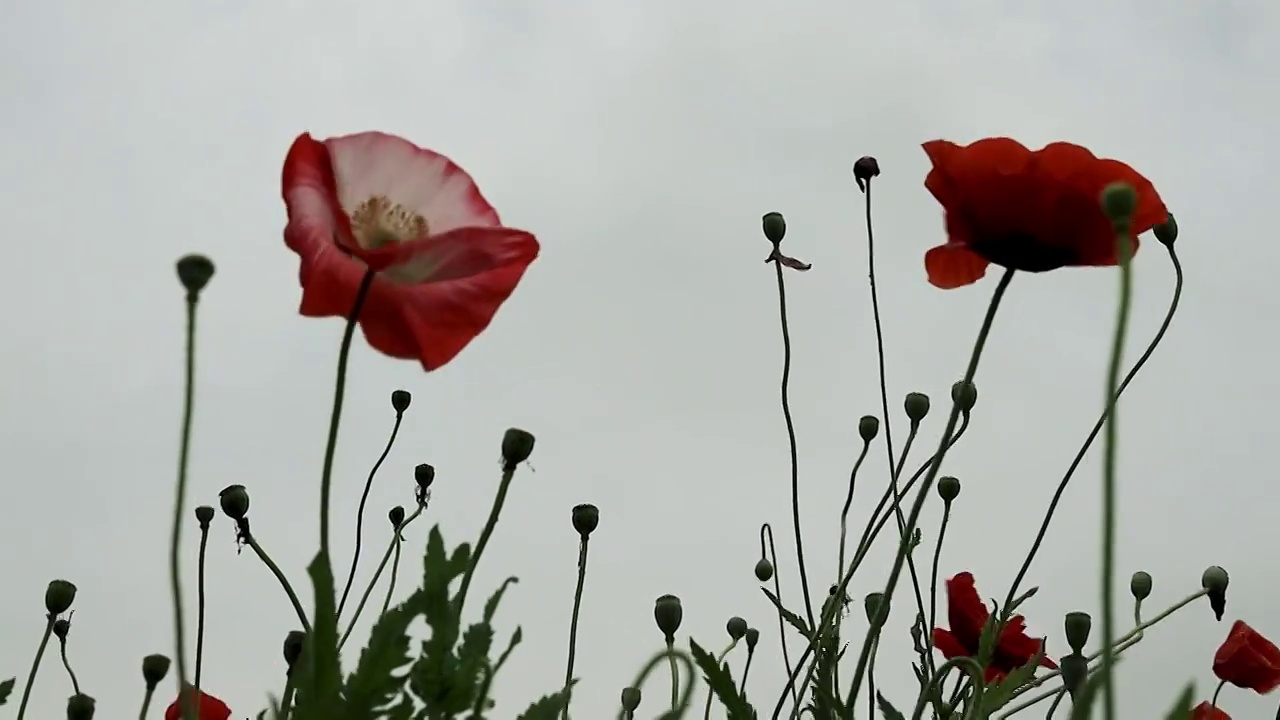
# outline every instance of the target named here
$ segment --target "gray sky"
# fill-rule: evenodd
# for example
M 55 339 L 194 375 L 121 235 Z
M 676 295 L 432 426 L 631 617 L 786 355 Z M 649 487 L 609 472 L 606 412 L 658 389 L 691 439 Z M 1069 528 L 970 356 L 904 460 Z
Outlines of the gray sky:
M 411 467 L 427 460 L 440 469 L 429 520 L 410 528 L 411 550 L 438 521 L 451 544 L 477 536 L 497 482 L 500 433 L 513 424 L 539 436 L 532 468 L 521 470 L 476 587 L 488 591 L 507 573 L 521 576 L 499 615 L 500 638 L 522 623 L 526 638 L 498 685 L 501 718 L 561 683 L 577 550 L 568 510 L 577 502 L 600 505 L 580 628 L 578 718 L 611 717 L 621 688 L 661 642 L 651 617 L 653 598 L 669 591 L 685 599 L 684 635 L 719 649 L 729 615 L 741 614 L 764 631 L 749 693 L 770 708 L 781 684 L 776 624 L 752 574 L 760 522 L 774 522 L 782 554 L 791 555 L 787 443 L 776 393 L 782 359 L 774 282 L 758 224 L 764 211 L 784 211 L 791 227 L 784 248 L 815 266 L 787 278 L 795 354 L 793 384 L 810 574 L 820 593 L 835 572 L 836 509 L 856 450 L 856 417 L 879 412 L 861 204 L 848 168 L 863 153 L 878 156 L 876 223 L 893 408 L 913 389 L 935 397 L 918 448 L 932 448 L 995 279 L 947 293 L 926 285 L 921 256 L 943 237 L 940 210 L 924 189 L 924 140 L 1010 134 L 1033 146 L 1064 138 L 1129 162 L 1153 179 L 1181 223 L 1187 294 L 1169 337 L 1122 404 L 1120 571 L 1154 574 L 1151 614 L 1195 590 L 1208 563 L 1231 570 L 1228 617 L 1220 624 L 1198 603 L 1150 633 L 1121 669 L 1126 717 L 1156 717 L 1188 678 L 1212 692 L 1211 655 L 1237 616 L 1279 640 L 1272 468 L 1276 295 L 1274 85 L 1280 12 L 1260 0 L 1026 2 L 677 0 L 511 3 L 489 0 L 365 3 L 11 2 L 0 27 L 0 200 L 12 252 L 0 269 L 2 316 L 0 450 L 7 476 L 0 531 L 6 554 L 0 675 L 24 677 L 41 630 L 43 585 L 58 576 L 80 585 L 69 653 L 83 685 L 110 718 L 137 712 L 140 657 L 173 649 L 166 560 L 180 409 L 182 302 L 171 264 L 183 252 L 205 251 L 219 266 L 202 308 L 191 503 L 212 502 L 227 483 L 250 487 L 255 535 L 300 587 L 315 544 L 318 479 L 341 321 L 298 318 L 297 258 L 281 242 L 280 166 L 292 137 L 383 129 L 448 154 L 472 174 L 509 224 L 536 232 L 544 252 L 488 331 L 440 373 L 379 356 L 358 340 L 337 462 L 335 541 L 345 570 L 360 487 L 392 424 L 389 391 L 408 388 L 415 400 L 371 498 L 362 588 L 387 537 L 385 510 L 412 501 Z M 940 565 L 943 575 L 972 569 L 985 596 L 1004 595 L 1062 472 L 1099 411 L 1116 294 L 1114 271 L 1070 270 L 1015 279 L 979 375 L 974 425 L 945 467 L 964 481 Z M 297 622 L 271 576 L 251 554 L 235 555 L 232 524 L 219 515 L 210 544 L 206 687 L 247 717 L 282 687 L 281 639 Z M 1025 607 L 1031 629 L 1062 654 L 1062 613 L 1097 609 L 1100 444 L 1070 488 L 1029 581 L 1042 589 Z M 1172 293 L 1172 268 L 1152 241 L 1138 254 L 1131 359 L 1154 331 Z M 902 594 L 878 663 L 878 683 L 899 706 L 909 705 L 909 601 Z M 30 717 L 60 717 L 70 684 L 51 653 L 37 684 Z M 1220 704 L 1239 718 L 1269 716 L 1277 701 L 1228 688 Z M 877 445 L 862 480 L 856 528 L 883 485 L 883 448 Z M 892 548 L 883 542 L 855 593 L 879 588 Z M 661 674 L 645 688 L 644 715 L 653 716 L 667 689 Z M 187 532 L 188 597 L 194 599 L 195 523 Z M 794 561 L 784 561 L 784 594 L 798 610 Z M 931 544 L 940 503 L 933 502 L 923 532 Z M 409 555 L 401 586 L 420 571 Z

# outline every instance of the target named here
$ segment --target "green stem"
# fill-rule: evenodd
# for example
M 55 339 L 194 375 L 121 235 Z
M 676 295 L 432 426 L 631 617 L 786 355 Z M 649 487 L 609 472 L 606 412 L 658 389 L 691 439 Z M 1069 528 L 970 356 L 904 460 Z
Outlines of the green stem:
M 370 582 L 366 588 L 350 620 L 347 628 L 341 637 L 338 644 L 339 651 L 343 647 L 347 639 L 353 631 L 357 621 L 365 606 L 375 586 L 386 566 L 396 545 L 395 538 L 390 542 Z
M 770 523 L 762 523 L 760 531 L 761 555 L 765 557 L 766 545 L 768 552 L 768 556 L 773 568 L 774 592 L 782 604 L 782 596 L 780 584 L 780 576 L 772 529 Z M 781 648 L 784 661 L 784 666 L 790 676 L 794 675 L 799 666 L 793 666 L 790 660 L 786 633 L 786 629 L 782 615 L 778 612 L 777 617 Z M 798 695 L 793 684 L 790 689 L 794 706 L 799 706 Z M 786 696 L 785 690 L 782 697 Z
M 363 529 L 363 519 L 367 502 L 375 476 L 389 454 L 393 446 L 402 422 L 403 412 L 397 412 L 392 430 L 387 444 L 368 475 L 358 507 L 356 529 L 355 545 L 348 577 L 345 584 L 337 610 L 337 617 L 341 617 L 353 583 L 361 550 Z
M 581 603 L 584 589 L 588 552 L 588 535 L 583 534 L 580 543 L 577 580 L 572 611 L 568 650 L 568 655 L 564 687 L 566 694 L 571 686 L 576 650 L 576 637 Z M 568 703 L 566 703 L 562 713 L 562 720 L 568 720 Z
M 745 689 L 754 654 L 754 650 L 749 647 L 747 659 L 744 668 L 739 687 L 739 694 L 745 697 Z
M 679 687 L 679 675 L 677 663 L 677 657 L 673 639 L 667 639 L 667 656 L 669 664 L 671 679 L 671 711 L 677 711 L 680 706 Z M 639 687 L 638 684 L 633 687 Z
M 516 468 L 516 464 L 508 464 L 504 466 L 499 487 L 488 518 L 477 543 L 475 550 L 462 581 L 455 603 L 459 613 L 464 606 L 466 597 L 476 569 L 494 531 L 506 498 Z
M 864 440 L 862 448 L 851 470 L 846 498 L 840 517 L 840 543 L 838 557 L 838 567 L 837 578 L 844 574 L 845 566 L 846 538 L 847 530 L 847 519 L 850 511 L 854 493 L 857 473 L 869 450 L 869 442 Z
M 405 520 L 393 535 L 392 543 L 394 548 L 394 554 L 392 564 L 391 576 L 381 613 L 383 616 L 387 613 L 393 596 L 398 574 L 398 569 L 401 557 L 403 541 L 402 531 L 424 511 L 426 505 L 420 503 L 414 513 Z
M 941 522 L 931 569 L 930 592 L 930 611 L 928 625 L 925 629 L 927 651 L 932 657 L 933 645 L 933 629 L 936 625 L 936 603 L 940 556 L 946 531 L 948 526 L 951 507 L 951 501 L 944 501 L 943 516 Z
M 645 680 L 663 660 L 668 660 L 673 668 L 672 672 L 673 678 L 678 678 L 677 663 L 683 663 L 686 670 L 686 682 L 683 695 L 677 695 L 672 708 L 675 712 L 673 718 L 683 718 L 686 711 L 691 701 L 695 675 L 695 665 L 688 653 L 674 649 L 673 643 L 669 642 L 666 649 L 655 654 L 643 667 L 629 687 L 642 688 Z M 625 708 L 620 708 L 618 716 L 619 720 L 624 718 Z
M 201 689 L 202 668 L 204 644 L 206 607 L 205 575 L 207 546 L 209 527 L 207 523 L 202 523 L 200 527 L 201 534 L 198 558 L 198 610 L 194 684 L 197 690 Z
M 941 692 L 941 687 L 945 680 L 947 672 L 952 668 L 961 667 L 973 681 L 974 689 L 974 695 L 971 702 L 971 706 L 981 707 L 981 700 L 984 688 L 984 671 L 977 661 L 969 657 L 959 657 L 949 660 L 939 667 L 931 679 L 929 688 L 920 694 L 910 720 L 921 720 L 925 708 L 928 704 L 929 698 Z
M 281 715 L 279 720 L 288 720 L 292 712 L 292 708 L 295 691 L 294 682 L 291 673 L 286 675 L 286 683 L 281 702 Z
M 23 719 L 33 685 L 43 655 L 52 632 L 56 618 L 51 612 L 47 618 L 46 627 L 39 645 L 26 682 L 17 715 L 17 720 Z
M 194 292 L 188 292 L 186 299 L 186 329 L 184 402 L 179 459 L 170 547 L 170 576 L 175 626 L 177 682 L 180 702 L 184 716 L 195 717 L 196 706 L 194 697 L 186 691 L 188 680 L 185 649 L 185 634 L 180 567 L 180 551 L 181 531 L 187 484 L 190 443 L 193 419 L 195 360 L 196 314 L 199 296 Z
M 242 528 L 241 536 L 244 540 L 275 577 L 287 595 L 305 632 L 310 633 L 311 628 L 305 612 L 295 592 L 287 578 L 276 564 L 265 551 L 253 535 Z
M 738 642 L 736 639 L 731 642 L 721 654 L 717 657 L 716 662 L 717 667 L 722 666 L 725 658 L 736 646 Z M 706 704 L 704 714 L 704 720 L 710 720 L 710 714 L 712 703 L 715 693 L 709 689 L 707 695 Z
M 1210 706 L 1217 707 L 1218 696 L 1226 683 L 1225 679 L 1224 681 L 1220 681 L 1215 690 L 1211 700 Z
M 154 687 L 146 687 L 142 704 L 139 715 L 139 720 L 147 720 L 147 716 L 149 708 L 154 692 Z
M 75 694 L 80 694 L 80 688 L 77 677 L 74 672 L 70 664 L 67 656 L 65 639 L 60 638 L 60 650 L 61 660 L 67 672 L 72 683 Z

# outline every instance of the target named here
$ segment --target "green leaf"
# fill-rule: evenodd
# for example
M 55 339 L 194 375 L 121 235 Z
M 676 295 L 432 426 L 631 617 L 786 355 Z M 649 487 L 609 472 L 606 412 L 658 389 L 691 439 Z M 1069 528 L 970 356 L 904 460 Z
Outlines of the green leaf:
M 1187 720 L 1191 714 L 1194 697 L 1194 683 L 1188 683 L 1184 688 L 1175 701 L 1172 707 L 1166 716 L 1166 720 Z
M 515 648 L 522 640 L 522 627 L 517 626 L 511 638 L 507 647 L 501 655 L 493 669 L 493 675 L 496 676 L 498 671 L 502 668 Z
M 4 705 L 7 701 L 8 697 L 11 695 L 16 683 L 16 678 L 11 678 L 11 679 L 0 682 L 0 705 Z
M 690 644 L 692 657 L 703 673 L 709 687 L 726 709 L 727 720 L 753 720 L 755 713 L 754 709 L 740 694 L 731 675 L 726 668 L 720 665 L 715 658 L 691 639 Z
M 576 680 L 571 683 L 570 687 L 543 697 L 533 703 L 522 713 L 515 720 L 557 720 L 569 702 Z
M 845 714 L 842 702 L 838 696 L 838 691 L 835 687 L 834 675 L 836 665 L 835 650 L 838 640 L 834 634 L 830 634 L 820 640 L 815 659 L 815 679 L 812 686 L 812 698 L 811 711 L 816 718 L 832 718 L 843 717 Z
M 984 668 L 989 665 L 995 649 L 997 638 L 995 631 L 998 624 L 998 620 L 1000 616 L 998 603 L 992 601 L 992 608 L 984 625 L 979 640 L 979 651 L 977 659 L 978 664 Z
M 408 627 L 422 612 L 422 591 L 419 590 L 380 617 L 372 630 L 368 646 L 362 651 L 356 670 L 348 677 L 345 692 L 348 713 L 344 720 L 377 720 L 382 717 L 381 711 L 396 697 L 403 685 L 403 678 L 395 674 L 410 663 Z
M 344 702 L 341 695 L 342 681 L 338 649 L 338 637 L 334 582 L 329 562 L 323 554 L 318 553 L 308 567 L 308 573 L 312 581 L 315 598 L 315 614 L 312 631 L 304 645 L 303 666 L 296 692 L 294 716 L 310 720 L 336 720 L 345 717 Z
M 882 693 L 877 692 L 876 697 L 877 704 L 882 715 L 887 720 L 906 720 L 904 715 L 899 711 L 886 699 Z
M 776 595 L 766 588 L 761 588 L 764 593 L 773 604 L 779 613 L 784 619 L 801 633 L 803 637 L 812 641 L 813 635 L 810 631 L 805 621 L 795 613 L 789 610 L 783 606 L 780 600 Z
M 420 656 L 413 664 L 409 673 L 409 690 L 423 702 L 425 714 L 430 717 L 452 717 L 453 713 L 468 709 L 475 687 L 458 683 L 460 661 L 453 651 L 460 634 L 460 611 L 450 594 L 450 586 L 466 572 L 470 559 L 470 546 L 464 543 L 451 554 L 447 552 L 442 534 L 437 526 L 430 531 L 423 562 L 424 576 L 421 592 L 421 612 L 431 630 L 431 637 L 423 642 Z
M 519 582 L 518 577 L 512 576 L 507 578 L 491 596 L 485 604 L 483 618 L 484 622 L 490 623 L 496 613 L 497 608 L 508 586 Z
M 983 716 L 989 715 L 1010 702 L 1014 697 L 1015 692 L 1024 686 L 1033 679 L 1043 657 L 1043 645 L 1037 653 L 1029 662 L 1009 673 L 999 683 L 987 686 L 984 692 L 981 705 Z

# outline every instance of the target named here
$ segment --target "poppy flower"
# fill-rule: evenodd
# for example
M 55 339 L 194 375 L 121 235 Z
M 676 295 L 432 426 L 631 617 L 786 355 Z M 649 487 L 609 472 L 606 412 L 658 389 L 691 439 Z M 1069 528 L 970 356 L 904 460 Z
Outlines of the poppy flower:
M 1169 212 L 1151 182 L 1125 163 L 1095 157 L 1088 149 L 1060 141 L 1033 152 L 1012 138 L 983 139 L 966 146 L 938 139 L 922 145 L 933 165 L 924 184 L 944 209 L 947 242 L 926 252 L 925 263 L 929 283 L 946 290 L 970 284 L 982 278 L 991 262 L 1009 269 L 1042 272 L 1068 266 L 1112 266 L 1118 264 L 1117 241 L 1113 225 L 1101 210 L 1100 194 L 1110 183 L 1126 182 L 1136 190 L 1137 204 L 1132 223 L 1132 251 L 1137 252 L 1137 236 L 1166 220 Z
M 948 659 L 959 657 L 978 657 L 980 650 L 980 639 L 990 614 L 977 592 L 972 573 L 962 572 L 947 580 L 949 629 L 934 628 L 932 632 L 934 646 Z M 1002 631 L 985 671 L 986 682 L 997 681 L 1012 671 L 1027 664 L 1041 651 L 1045 641 L 1026 636 L 1024 618 L 1019 615 L 1012 615 Z M 1046 656 L 1041 658 L 1040 666 L 1052 669 L 1057 669 L 1056 663 Z
M 198 690 L 188 689 L 198 693 L 197 704 L 198 720 L 229 720 L 233 714 L 230 709 L 222 700 Z M 169 706 L 165 713 L 165 720 L 183 720 L 180 699 L 175 699 Z
M 1213 665 L 1214 674 L 1221 680 L 1246 689 L 1251 689 L 1260 694 L 1266 694 L 1280 686 L 1280 649 L 1243 621 L 1237 620 L 1232 626 L 1228 635 L 1215 654 Z
M 1207 701 L 1203 701 L 1193 708 L 1189 716 L 1189 720 L 1231 720 L 1231 718 L 1227 713 L 1212 705 Z
M 467 173 L 446 157 L 386 133 L 366 132 L 318 141 L 305 132 L 294 141 L 283 166 L 282 192 L 288 216 L 284 242 L 300 256 L 301 315 L 312 317 L 349 317 L 367 269 L 376 271 L 358 320 L 369 345 L 392 357 L 419 360 L 428 372 L 446 364 L 483 331 L 512 292 L 540 250 L 533 234 L 501 225 L 498 215 Z

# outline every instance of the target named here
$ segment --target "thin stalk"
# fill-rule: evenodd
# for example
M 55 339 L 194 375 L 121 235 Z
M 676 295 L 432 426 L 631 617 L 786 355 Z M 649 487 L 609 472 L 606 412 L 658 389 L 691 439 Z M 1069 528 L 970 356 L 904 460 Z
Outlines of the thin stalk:
M 24 689 L 17 715 L 17 720 L 23 719 L 37 672 L 43 655 L 52 632 L 56 617 L 50 612 L 47 617 L 46 627 L 34 658 Z
M 73 686 L 74 694 L 80 695 L 80 688 L 77 677 L 72 668 L 68 659 L 66 650 L 67 644 L 65 638 L 60 638 L 60 652 L 61 660 L 65 669 L 68 674 Z
M 205 628 L 206 606 L 206 577 L 205 572 L 209 525 L 201 522 L 200 527 L 201 534 L 198 558 L 198 609 L 194 685 L 198 691 L 201 687 Z
M 506 498 L 516 468 L 516 464 L 508 464 L 504 466 L 499 487 L 488 518 L 480 536 L 470 563 L 461 583 L 460 589 L 455 602 L 459 612 L 464 607 L 465 599 L 472 581 L 476 567 L 494 531 Z
M 734 639 L 716 659 L 717 668 L 723 665 L 725 657 L 737 646 L 738 640 Z M 704 720 L 710 720 L 710 715 L 712 703 L 716 693 L 708 689 L 706 704 L 704 714 Z
M 937 540 L 931 569 L 930 592 L 930 603 L 929 626 L 925 628 L 927 639 L 926 649 L 932 654 L 933 643 L 932 639 L 933 629 L 937 626 L 936 609 L 937 587 L 939 571 L 939 562 L 945 534 L 948 526 L 951 507 L 951 501 L 945 501 L 941 523 Z
M 367 602 L 377 582 L 387 565 L 393 551 L 397 544 L 393 538 L 383 555 L 379 564 L 370 582 L 363 593 L 359 602 L 350 620 L 346 630 L 341 637 L 338 644 L 339 651 L 344 646 L 346 641 L 354 629 L 355 625 Z
M 241 535 L 243 540 L 254 552 L 275 577 L 285 592 L 305 632 L 310 633 L 311 628 L 305 612 L 295 592 L 287 578 L 263 548 L 253 535 L 242 528 Z
M 762 523 L 760 531 L 761 555 L 765 557 L 767 537 L 768 556 L 774 570 L 773 575 L 775 596 L 782 602 L 782 597 L 775 545 L 771 525 L 767 523 Z M 789 675 L 795 675 L 794 667 L 790 661 L 785 624 L 780 612 L 777 616 L 781 648 L 785 667 Z M 793 684 L 790 689 L 794 706 L 799 706 L 798 695 Z M 787 694 L 784 690 L 783 697 Z
M 671 679 L 671 711 L 678 711 L 680 706 L 679 685 L 679 676 L 676 652 L 674 648 L 674 642 L 673 638 L 668 638 L 666 643 L 667 647 L 667 657 L 669 664 Z M 689 681 L 692 682 L 692 676 Z
M 396 584 L 403 543 L 402 531 L 423 512 L 427 505 L 420 503 L 414 513 L 409 516 L 400 526 L 393 536 L 392 543 L 394 550 L 390 580 L 381 613 L 385 615 L 389 608 Z
M 745 696 L 745 689 L 750 670 L 752 665 L 752 661 L 754 654 L 754 650 L 748 645 L 748 656 L 744 667 L 743 674 L 740 680 L 739 691 L 739 695 Z
M 575 591 L 569 636 L 568 655 L 564 687 L 566 694 L 571 687 L 576 649 L 576 638 L 581 604 L 584 588 L 588 554 L 589 536 L 584 533 L 581 537 L 578 564 L 577 582 Z M 566 703 L 562 713 L 562 720 L 568 720 L 568 703 Z
M 186 298 L 186 331 L 184 401 L 179 460 L 170 543 L 170 583 L 174 610 L 177 680 L 181 707 L 184 716 L 195 717 L 195 699 L 186 690 L 188 679 L 186 660 L 185 630 L 180 569 L 180 552 L 181 530 L 187 485 L 190 444 L 193 418 L 195 362 L 196 314 L 199 295 L 195 292 L 188 292 Z
M 154 694 L 154 686 L 148 686 L 145 690 L 142 705 L 139 714 L 139 720 L 147 720 L 148 710 Z
M 349 573 L 342 593 L 337 612 L 337 617 L 341 617 L 353 583 L 357 568 L 362 545 L 363 519 L 367 502 L 375 476 L 389 454 L 393 446 L 403 419 L 403 412 L 397 412 L 392 430 L 387 444 L 368 475 L 358 507 L 356 528 L 355 545 Z
M 840 544 L 838 556 L 838 568 L 837 577 L 843 574 L 845 567 L 846 537 L 847 531 L 847 520 L 853 499 L 857 474 L 869 450 L 870 441 L 864 441 L 862 448 L 854 464 L 850 474 L 846 499 L 841 512 L 840 521 Z

